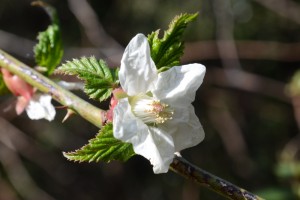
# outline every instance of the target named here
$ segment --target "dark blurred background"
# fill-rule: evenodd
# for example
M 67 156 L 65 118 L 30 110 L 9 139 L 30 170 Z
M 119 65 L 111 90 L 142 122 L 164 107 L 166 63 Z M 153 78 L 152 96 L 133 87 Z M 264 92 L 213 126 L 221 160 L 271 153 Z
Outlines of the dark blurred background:
M 207 72 L 203 84 L 198 91 L 194 105 L 206 133 L 206 139 L 199 145 L 181 152 L 188 160 L 206 170 L 268 199 L 300 199 L 300 164 L 299 157 L 300 139 L 299 135 L 300 115 L 300 77 L 290 81 L 299 68 L 300 60 L 300 0 L 294 0 L 150 0 L 101 0 L 53 0 L 48 2 L 57 9 L 61 24 L 65 53 L 63 61 L 91 55 L 104 59 L 112 66 L 118 66 L 124 49 L 130 39 L 138 33 L 148 34 L 157 29 L 165 30 L 173 17 L 178 14 L 200 12 L 197 21 L 189 25 L 184 36 L 186 43 L 185 53 L 181 63 L 199 62 L 207 66 Z M 82 146 L 97 133 L 98 129 L 77 115 L 61 124 L 66 111 L 59 108 L 55 121 L 50 123 L 44 120 L 36 121 L 29 120 L 26 115 L 16 116 L 14 109 L 15 97 L 7 95 L 0 97 L 0 200 L 34 199 L 45 200 L 57 199 L 90 200 L 94 199 L 111 200 L 121 199 L 128 200 L 173 200 L 220 199 L 224 198 L 183 178 L 172 172 L 154 176 L 150 163 L 142 157 L 136 156 L 125 163 L 116 162 L 106 163 L 73 163 L 66 160 L 61 151 L 71 151 Z M 49 24 L 49 18 L 41 8 L 31 6 L 29 0 L 0 0 L 0 48 L 10 53 L 29 65 L 34 65 L 32 49 L 36 42 L 37 33 L 46 29 Z M 76 94 L 90 101 L 82 92 L 75 91 Z M 92 103 L 103 108 L 107 108 L 107 104 Z M 65 76 L 66 80 L 75 80 Z

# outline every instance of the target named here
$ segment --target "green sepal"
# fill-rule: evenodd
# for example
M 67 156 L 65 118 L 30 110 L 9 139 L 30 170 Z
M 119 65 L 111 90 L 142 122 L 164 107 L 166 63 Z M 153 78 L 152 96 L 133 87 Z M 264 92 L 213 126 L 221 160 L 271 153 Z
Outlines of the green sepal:
M 85 81 L 85 85 L 84 90 L 87 95 L 91 98 L 101 101 L 105 100 L 111 96 L 112 90 L 118 86 L 118 69 L 110 69 L 105 62 L 106 61 L 100 60 L 98 61 L 94 56 L 88 58 L 84 57 L 80 59 L 74 59 L 71 61 L 69 61 L 61 66 L 55 71 L 58 73 L 62 73 L 72 75 L 77 75 L 81 79 Z
M 3 79 L 3 75 L 0 71 L 0 95 L 2 95 L 10 93 L 10 92 L 7 87 Z
M 113 125 L 110 123 L 104 126 L 99 132 L 94 139 L 91 139 L 88 144 L 84 146 L 80 149 L 73 152 L 63 153 L 64 156 L 69 160 L 83 162 L 98 162 L 102 161 L 105 162 L 109 162 L 113 160 L 126 161 L 130 158 L 135 155 L 133 149 L 132 144 L 123 142 L 119 140 L 114 138 L 113 133 Z
M 35 45 L 34 50 L 36 64 L 41 67 L 42 67 L 44 73 L 48 76 L 52 74 L 61 61 L 63 54 L 63 48 L 61 35 L 59 23 L 56 10 L 52 7 L 47 4 L 40 2 L 39 3 L 35 5 L 38 5 L 45 9 L 52 21 L 52 24 L 48 26 L 48 28 L 44 31 L 39 33 L 37 38 L 39 42 Z
M 180 64 L 180 57 L 182 56 L 184 48 L 184 44 L 182 40 L 182 37 L 185 29 L 189 23 L 195 20 L 199 13 L 193 14 L 182 14 L 174 18 L 170 24 L 168 30 L 164 32 L 164 35 L 162 39 L 159 38 L 159 30 L 155 31 L 148 35 L 148 40 L 150 47 L 151 52 L 151 56 L 157 68 L 160 72 L 165 71 L 172 67 Z

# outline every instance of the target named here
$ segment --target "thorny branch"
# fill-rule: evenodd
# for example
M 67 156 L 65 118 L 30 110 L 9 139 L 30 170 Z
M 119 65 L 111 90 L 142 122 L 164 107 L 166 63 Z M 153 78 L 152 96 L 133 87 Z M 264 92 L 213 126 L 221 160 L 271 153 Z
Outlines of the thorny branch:
M 57 101 L 69 109 L 71 109 L 93 124 L 98 127 L 102 127 L 103 117 L 106 112 L 96 107 L 81 99 L 72 93 L 66 90 L 33 69 L 4 52 L 4 51 L 0 50 L 0 66 L 7 69 L 11 72 L 17 75 L 21 78 L 41 91 L 41 92 L 48 93 Z
M 91 105 L 83 100 L 74 95 L 70 92 L 62 88 L 55 83 L 50 80 L 24 64 L 6 53 L 0 49 L 0 66 L 5 68 L 24 79 L 26 81 L 37 88 L 41 91 L 46 93 L 50 93 L 53 97 L 55 99 L 65 106 L 67 106 L 75 111 L 88 121 L 97 126 L 101 127 L 102 123 L 102 119 L 101 115 L 104 111 Z M 201 169 L 191 164 L 179 156 L 175 156 L 174 160 L 170 167 L 173 171 L 182 176 L 194 181 L 207 188 L 211 189 L 216 192 L 230 199 L 245 200 L 258 200 L 263 199 L 224 180 Z

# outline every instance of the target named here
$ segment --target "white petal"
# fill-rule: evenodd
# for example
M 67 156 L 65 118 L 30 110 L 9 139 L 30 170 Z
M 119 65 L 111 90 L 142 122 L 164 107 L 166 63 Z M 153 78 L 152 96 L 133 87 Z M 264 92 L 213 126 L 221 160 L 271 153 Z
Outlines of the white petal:
M 44 119 L 42 118 L 49 120 L 47 121 L 52 121 L 54 118 L 56 113 L 55 109 L 51 103 L 51 99 L 52 99 L 50 95 L 48 95 L 34 94 L 27 107 L 26 106 L 26 111 L 29 118 L 35 120 Z
M 174 144 L 172 139 L 169 135 L 162 131 L 156 128 L 149 127 L 145 124 L 139 119 L 132 114 L 130 106 L 127 99 L 121 99 L 118 103 L 114 110 L 114 114 L 113 127 L 114 137 L 123 141 L 131 143 L 136 154 L 142 155 L 144 157 L 150 160 L 151 164 L 153 165 L 153 169 L 154 173 L 164 173 L 168 171 L 170 163 L 172 162 L 174 155 Z
M 196 91 L 200 86 L 202 84 L 206 69 L 204 65 L 198 64 L 188 64 L 190 65 L 177 66 L 173 67 L 165 72 L 159 73 L 158 79 L 155 88 L 152 92 L 157 98 L 169 104 L 169 105 L 178 107 L 179 106 L 184 107 L 194 101 Z
M 205 135 L 204 131 L 200 122 L 197 116 L 195 114 L 193 105 L 189 105 L 188 108 L 182 109 L 177 108 L 172 120 L 168 121 L 169 122 L 165 125 L 168 130 L 173 130 L 172 135 L 174 142 L 175 147 L 175 151 L 180 151 L 187 148 L 194 146 L 198 144 L 204 139 Z M 178 128 L 174 130 L 174 127 Z M 173 128 L 168 128 L 171 127 Z
M 113 131 L 114 137 L 121 140 L 125 142 L 128 142 L 132 140 L 136 135 L 138 128 L 138 122 L 136 117 L 132 114 L 130 104 L 129 106 L 128 99 L 126 98 L 124 99 L 120 99 L 118 103 L 114 109 L 113 124 Z
M 153 170 L 155 174 L 161 173 L 165 173 L 169 170 L 169 166 L 173 160 L 175 151 L 174 148 L 174 144 L 172 138 L 168 134 L 164 132 L 160 129 L 152 127 L 147 127 L 149 128 L 147 132 L 140 132 L 139 135 L 145 140 L 140 140 L 140 143 L 133 144 L 134 151 L 138 154 L 141 155 L 149 160 L 153 166 Z
M 152 90 L 157 79 L 157 70 L 155 65 L 152 59 L 151 60 L 150 50 L 147 38 L 143 34 L 138 34 L 132 39 L 126 48 L 121 61 L 121 65 L 119 73 L 119 77 L 120 83 L 122 87 L 127 94 L 131 96 L 135 95 L 139 93 L 145 93 Z

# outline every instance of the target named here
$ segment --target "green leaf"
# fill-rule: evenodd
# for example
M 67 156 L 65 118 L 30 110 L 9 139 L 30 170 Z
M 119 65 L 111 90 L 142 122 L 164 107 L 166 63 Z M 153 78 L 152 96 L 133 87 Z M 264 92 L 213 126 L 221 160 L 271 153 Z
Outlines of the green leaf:
M 148 39 L 151 51 L 151 56 L 157 67 L 160 71 L 164 71 L 170 68 L 179 64 L 180 62 L 180 57 L 182 56 L 184 48 L 184 44 L 182 40 L 182 37 L 185 29 L 189 23 L 195 20 L 199 13 L 193 14 L 182 14 L 174 18 L 170 24 L 168 30 L 164 32 L 164 35 L 162 39 L 159 38 L 159 30 L 155 31 L 148 35 Z
M 135 155 L 132 145 L 129 143 L 125 143 L 121 141 L 114 138 L 113 133 L 113 127 L 111 123 L 104 125 L 95 138 L 90 140 L 88 144 L 84 146 L 80 149 L 73 152 L 64 153 L 64 156 L 68 159 L 74 161 L 85 162 L 83 161 L 90 162 L 98 162 L 102 161 L 105 162 L 109 162 L 113 160 L 126 161 L 134 155 Z
M 40 2 L 36 5 L 39 5 L 43 7 L 47 12 L 51 18 L 52 20 L 52 24 L 48 26 L 48 28 L 43 32 L 39 33 L 37 38 L 39 42 L 38 43 L 34 48 L 35 60 L 37 64 L 38 65 L 42 67 L 45 72 L 48 76 L 52 74 L 55 69 L 59 64 L 61 61 L 63 55 L 63 51 L 61 35 L 57 14 L 55 9 L 47 4 Z
M 73 59 L 73 61 L 69 61 L 61 66 L 55 71 L 58 73 L 62 73 L 72 75 L 78 75 L 79 79 L 85 80 L 85 86 L 84 90 L 90 97 L 97 100 L 102 101 L 110 97 L 113 89 L 117 87 L 118 83 L 118 69 L 110 69 L 105 62 L 106 61 L 100 60 L 99 61 L 94 57 L 90 57 L 88 58 L 84 57 L 80 59 Z

